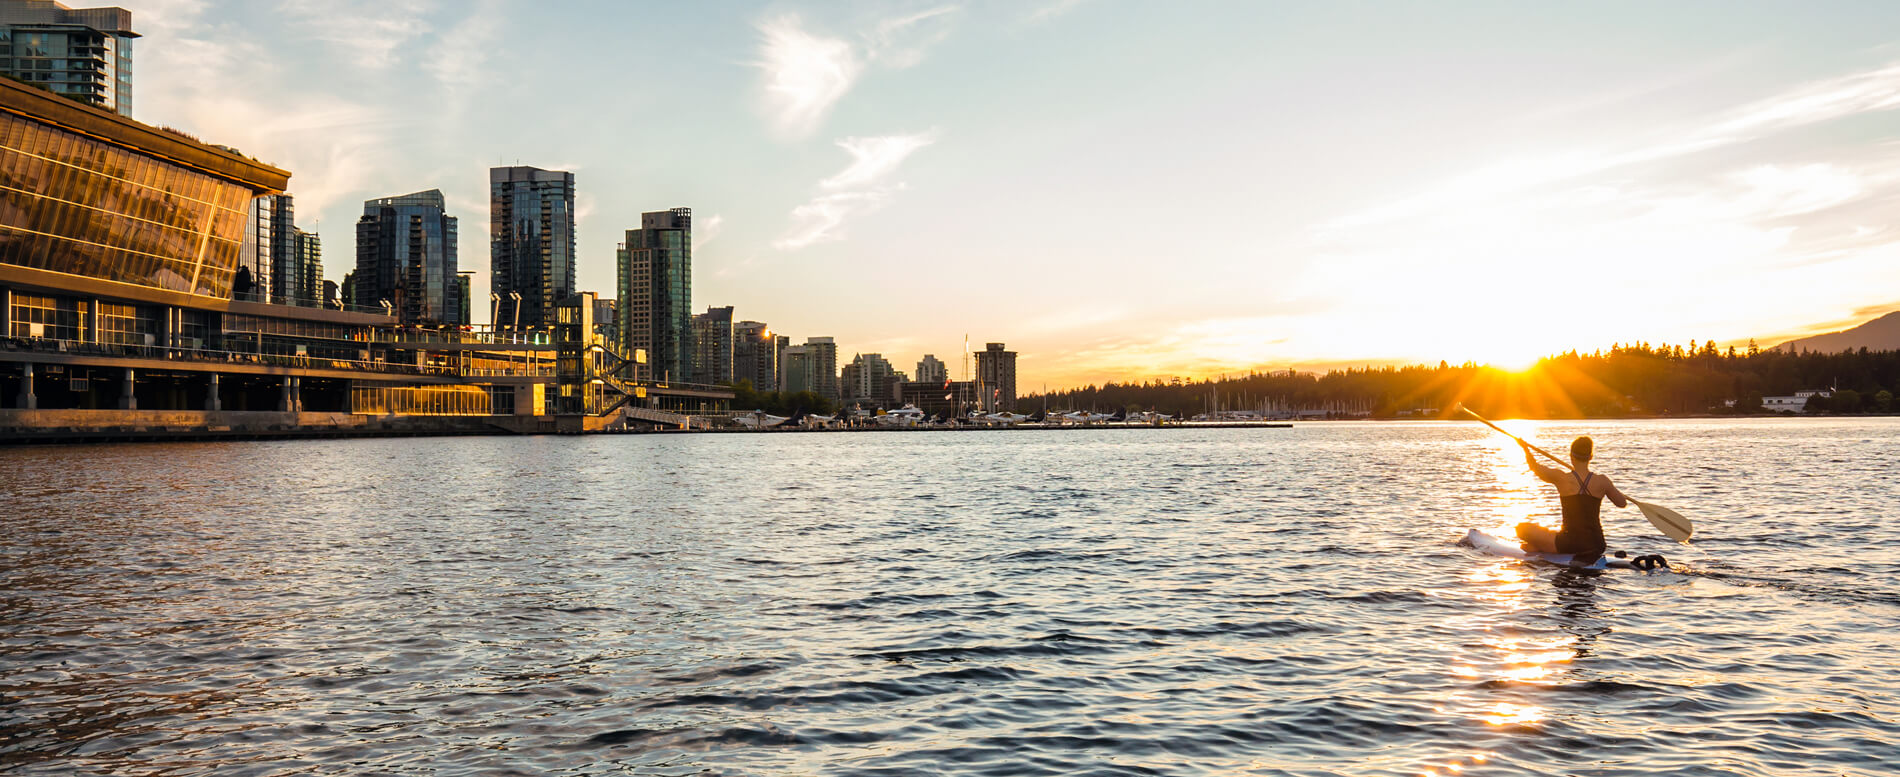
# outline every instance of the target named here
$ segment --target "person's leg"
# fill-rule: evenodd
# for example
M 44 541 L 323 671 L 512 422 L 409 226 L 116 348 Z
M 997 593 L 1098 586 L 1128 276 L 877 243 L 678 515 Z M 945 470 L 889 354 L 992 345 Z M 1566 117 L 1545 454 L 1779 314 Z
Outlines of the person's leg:
M 1535 523 L 1526 522 L 1518 525 L 1516 529 L 1516 533 L 1522 543 L 1522 547 L 1528 552 L 1549 553 L 1557 553 L 1556 533 L 1545 527 Z

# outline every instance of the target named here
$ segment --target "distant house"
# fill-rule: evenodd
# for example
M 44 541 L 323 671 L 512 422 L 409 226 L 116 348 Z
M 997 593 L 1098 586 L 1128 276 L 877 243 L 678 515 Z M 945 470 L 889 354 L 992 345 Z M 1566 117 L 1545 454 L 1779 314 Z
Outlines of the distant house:
M 1762 402 L 1763 409 L 1772 412 L 1805 413 L 1807 404 L 1809 399 L 1816 396 L 1829 397 L 1833 394 L 1833 390 L 1806 390 L 1797 392 L 1791 396 L 1773 396 L 1763 397 Z

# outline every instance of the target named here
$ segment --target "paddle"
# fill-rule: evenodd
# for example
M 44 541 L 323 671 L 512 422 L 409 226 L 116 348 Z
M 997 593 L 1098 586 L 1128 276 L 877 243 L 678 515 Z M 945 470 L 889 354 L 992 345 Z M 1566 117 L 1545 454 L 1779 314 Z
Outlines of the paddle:
M 1630 502 L 1636 505 L 1643 514 L 1659 531 L 1673 539 L 1686 544 L 1695 530 L 1690 521 L 1671 509 L 1631 498 Z M 1505 435 L 1567 469 L 1575 471 L 1571 464 L 1499 427 L 1461 404 L 1457 408 L 1494 430 Z

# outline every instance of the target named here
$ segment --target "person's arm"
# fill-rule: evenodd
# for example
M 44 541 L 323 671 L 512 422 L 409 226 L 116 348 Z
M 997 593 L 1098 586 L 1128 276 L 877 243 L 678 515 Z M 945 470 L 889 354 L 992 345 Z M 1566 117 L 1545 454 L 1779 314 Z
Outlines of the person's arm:
M 1528 443 L 1520 440 L 1520 445 L 1525 455 L 1528 468 L 1540 479 L 1555 484 L 1557 478 L 1561 473 L 1550 467 L 1543 465 L 1536 460 Z
M 1621 492 L 1607 476 L 1601 476 L 1605 483 L 1606 495 L 1618 508 L 1627 507 L 1630 500 Z

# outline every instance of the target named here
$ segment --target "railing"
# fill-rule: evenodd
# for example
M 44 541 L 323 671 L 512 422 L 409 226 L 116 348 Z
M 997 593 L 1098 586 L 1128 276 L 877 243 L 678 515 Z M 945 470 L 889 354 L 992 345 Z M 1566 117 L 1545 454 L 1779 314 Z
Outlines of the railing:
M 9 337 L 0 342 L 0 350 L 51 353 L 84 356 L 103 356 L 217 363 L 248 364 L 314 369 L 332 369 L 406 375 L 457 376 L 459 372 L 451 367 L 427 366 L 370 360 L 358 360 L 303 355 L 107 343 L 41 338 L 25 338 Z

